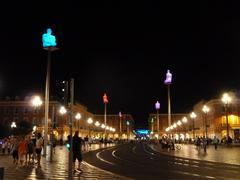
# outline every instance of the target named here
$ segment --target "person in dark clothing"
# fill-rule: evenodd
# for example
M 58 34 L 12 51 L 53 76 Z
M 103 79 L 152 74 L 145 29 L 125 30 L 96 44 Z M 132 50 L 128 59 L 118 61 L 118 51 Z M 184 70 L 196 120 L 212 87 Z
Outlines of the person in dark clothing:
M 73 165 L 74 171 L 76 171 L 75 166 L 76 158 L 78 161 L 78 166 L 77 170 L 80 171 L 82 171 L 80 167 L 81 167 L 82 157 L 82 142 L 83 140 L 79 137 L 79 133 L 80 132 L 76 131 L 73 137 L 72 142 L 73 158 Z

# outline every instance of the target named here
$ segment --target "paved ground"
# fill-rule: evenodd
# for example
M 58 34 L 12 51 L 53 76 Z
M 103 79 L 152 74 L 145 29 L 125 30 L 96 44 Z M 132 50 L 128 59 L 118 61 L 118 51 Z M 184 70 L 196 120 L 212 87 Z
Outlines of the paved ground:
M 118 174 L 126 176 L 133 179 L 145 180 L 147 179 L 151 180 L 160 179 L 200 179 L 239 179 L 240 175 L 240 166 L 231 164 L 211 162 L 207 161 L 191 159 L 187 158 L 177 157 L 167 155 L 154 151 L 149 147 L 147 143 L 141 142 L 142 143 L 131 144 L 127 144 L 102 150 L 98 150 L 92 153 L 85 156 L 85 161 L 93 165 L 112 172 Z
M 11 156 L 5 155 L 1 155 L 0 158 L 0 167 L 4 167 L 5 169 L 5 179 L 8 180 L 23 180 L 30 179 L 28 180 L 37 179 L 50 179 L 54 180 L 67 179 L 68 173 L 68 150 L 67 150 L 64 145 L 63 148 L 57 147 L 56 149 L 56 153 L 53 162 L 51 163 L 45 161 L 45 158 L 42 159 L 41 168 L 37 168 L 34 166 L 20 167 L 13 164 Z M 92 179 L 90 180 L 99 179 L 127 179 L 107 171 L 102 170 L 89 164 L 85 162 L 83 162 L 82 169 L 83 169 L 83 173 L 74 175 L 74 179 Z M 92 150 L 95 150 L 101 148 L 97 145 L 96 145 L 92 147 Z M 83 158 L 86 155 L 84 154 Z M 90 153 L 92 152 L 87 152 Z
M 179 157 L 189 158 L 198 160 L 202 160 L 216 162 L 232 164 L 240 165 L 240 147 L 234 146 L 233 148 L 232 146 L 228 147 L 224 145 L 220 146 L 218 146 L 217 150 L 214 149 L 214 145 L 213 147 L 212 145 L 207 148 L 207 152 L 205 153 L 203 149 L 197 150 L 195 145 L 182 145 L 180 150 L 171 151 L 163 150 L 160 145 L 158 146 L 149 145 L 153 148 L 153 150 L 163 153 L 167 155 L 171 155 Z

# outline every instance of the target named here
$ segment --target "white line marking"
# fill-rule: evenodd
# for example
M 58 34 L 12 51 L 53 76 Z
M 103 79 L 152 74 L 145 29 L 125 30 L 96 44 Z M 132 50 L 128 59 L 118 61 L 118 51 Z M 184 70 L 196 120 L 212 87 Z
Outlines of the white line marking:
M 96 155 L 97 158 L 103 162 L 104 162 L 111 165 L 117 165 L 115 163 L 108 161 L 100 157 L 100 154 L 106 150 L 101 150 L 103 151 L 98 152 Z

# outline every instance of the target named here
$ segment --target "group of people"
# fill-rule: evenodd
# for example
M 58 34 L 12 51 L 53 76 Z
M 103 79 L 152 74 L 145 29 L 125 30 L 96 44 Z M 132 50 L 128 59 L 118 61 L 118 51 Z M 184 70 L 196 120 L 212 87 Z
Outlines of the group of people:
M 37 161 L 37 167 L 40 167 L 41 153 L 43 145 L 43 139 L 40 133 L 39 133 L 35 136 L 37 137 L 30 136 L 32 135 L 20 136 L 16 136 L 8 138 L 5 138 L 1 143 L 2 154 L 5 154 L 6 151 L 9 156 L 11 154 L 13 158 L 13 163 L 17 165 L 18 164 L 20 164 L 20 166 L 30 165 L 31 164 L 35 164 L 35 158 Z

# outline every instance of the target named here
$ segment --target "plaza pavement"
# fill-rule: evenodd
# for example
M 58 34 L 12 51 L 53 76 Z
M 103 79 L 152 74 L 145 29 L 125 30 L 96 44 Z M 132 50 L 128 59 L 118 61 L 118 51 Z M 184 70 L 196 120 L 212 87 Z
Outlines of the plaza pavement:
M 36 165 L 30 165 L 25 167 L 21 167 L 13 164 L 12 156 L 6 155 L 0 155 L 0 167 L 4 167 L 4 180 L 28 180 L 41 179 L 62 180 L 68 178 L 68 149 L 64 146 L 57 146 L 56 151 L 54 155 L 53 162 L 47 162 L 45 158 L 42 157 L 41 168 L 36 168 Z M 82 166 L 83 173 L 79 174 L 74 174 L 74 179 L 89 179 L 93 180 L 98 179 L 128 179 L 126 178 L 98 168 L 91 165 L 83 161 Z M 114 145 L 103 146 L 97 145 L 93 145 L 90 151 L 108 147 L 113 146 Z M 83 154 L 83 160 L 84 158 L 84 152 Z
M 197 150 L 197 149 L 195 145 L 186 144 L 182 145 L 180 150 L 169 150 L 163 149 L 162 150 L 161 145 L 157 145 L 152 144 L 148 145 L 155 151 L 168 155 L 185 158 L 200 160 L 216 162 L 223 163 L 238 165 L 240 165 L 240 147 L 238 146 L 230 146 L 222 145 L 218 146 L 218 147 L 216 151 L 213 145 L 209 145 L 207 149 L 207 150 L 206 154 L 203 149 Z

